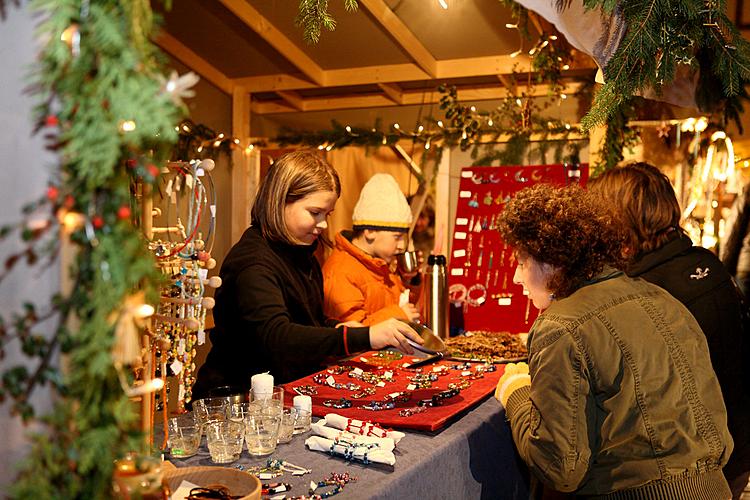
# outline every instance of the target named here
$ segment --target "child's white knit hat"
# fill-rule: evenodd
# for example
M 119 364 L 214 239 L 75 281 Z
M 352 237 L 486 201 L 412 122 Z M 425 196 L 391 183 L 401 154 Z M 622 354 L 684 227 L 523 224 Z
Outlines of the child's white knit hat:
M 395 179 L 389 174 L 379 173 L 372 176 L 362 189 L 357 203 L 354 208 L 352 219 L 354 230 L 369 229 L 407 232 L 412 221 L 412 213 L 404 195 Z

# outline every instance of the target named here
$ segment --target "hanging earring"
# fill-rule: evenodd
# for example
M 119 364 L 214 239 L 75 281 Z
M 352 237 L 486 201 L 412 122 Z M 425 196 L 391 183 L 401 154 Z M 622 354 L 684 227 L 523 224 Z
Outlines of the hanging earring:
M 473 196 L 468 203 L 469 207 L 476 208 L 480 207 L 479 206 L 478 198 L 478 194 L 476 193 L 475 192 Z

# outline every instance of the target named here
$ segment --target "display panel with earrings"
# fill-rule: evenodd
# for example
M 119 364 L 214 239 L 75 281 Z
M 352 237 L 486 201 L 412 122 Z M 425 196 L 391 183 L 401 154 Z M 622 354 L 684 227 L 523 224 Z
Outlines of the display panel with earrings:
M 573 182 L 584 184 L 588 178 L 588 166 L 564 164 L 559 165 L 506 166 L 494 167 L 469 167 L 462 169 L 448 272 L 449 293 L 451 304 L 462 306 L 464 330 L 482 330 L 507 331 L 513 333 L 528 332 L 537 314 L 521 286 L 513 283 L 516 261 L 515 251 L 502 241 L 497 230 L 503 208 L 516 192 L 537 183 L 549 183 L 563 185 Z

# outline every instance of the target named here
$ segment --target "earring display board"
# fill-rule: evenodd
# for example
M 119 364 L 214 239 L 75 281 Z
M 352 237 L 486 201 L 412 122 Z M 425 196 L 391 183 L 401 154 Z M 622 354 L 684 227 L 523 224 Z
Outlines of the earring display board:
M 497 230 L 498 221 L 505 204 L 519 190 L 540 183 L 563 185 L 574 183 L 585 185 L 588 178 L 588 165 L 537 165 L 531 166 L 470 167 L 462 168 L 448 273 L 449 293 L 452 307 L 463 306 L 463 330 L 468 331 L 506 331 L 512 333 L 528 332 L 538 313 L 521 286 L 513 283 L 516 261 L 513 249 L 503 242 Z

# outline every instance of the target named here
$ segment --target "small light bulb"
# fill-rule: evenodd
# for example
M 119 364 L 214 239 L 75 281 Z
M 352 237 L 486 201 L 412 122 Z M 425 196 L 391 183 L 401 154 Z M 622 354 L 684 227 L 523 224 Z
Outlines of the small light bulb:
M 190 132 L 190 128 L 186 125 L 183 125 L 182 127 L 183 131 L 188 132 Z
M 492 127 L 494 124 L 493 120 L 490 118 L 487 123 L 488 125 L 488 126 Z
M 122 121 L 120 125 L 120 129 L 124 132 L 130 132 L 136 129 L 136 123 L 132 120 L 124 120 L 126 121 Z
M 223 139 L 224 137 L 224 133 L 220 133 L 218 136 L 219 139 Z
M 240 140 L 237 138 L 236 137 L 233 141 L 234 143 L 238 145 L 240 144 Z
M 522 106 L 522 100 L 519 98 L 517 98 L 516 101 L 516 103 L 519 107 Z
M 443 126 L 443 122 L 440 120 L 438 120 L 437 123 L 438 127 L 442 128 Z
M 348 124 L 345 128 L 346 132 L 351 133 L 352 130 L 350 126 Z
M 518 25 L 516 24 L 511 23 L 507 23 L 506 22 L 505 27 L 509 29 L 514 29 L 518 28 Z
M 421 125 L 419 125 L 417 131 L 419 133 L 421 133 L 424 129 L 425 128 Z
M 567 64 L 566 64 L 562 66 L 562 69 L 565 70 L 569 70 L 570 68 L 571 67 Z
M 394 123 L 393 126 L 394 129 L 399 130 L 400 128 L 400 127 L 399 123 Z
M 221 141 L 220 140 L 216 140 L 215 142 L 214 140 L 213 147 L 219 147 L 221 145 Z
M 151 316 L 156 312 L 153 306 L 149 304 L 141 304 L 137 309 L 135 313 L 136 317 L 141 318 L 147 318 Z

